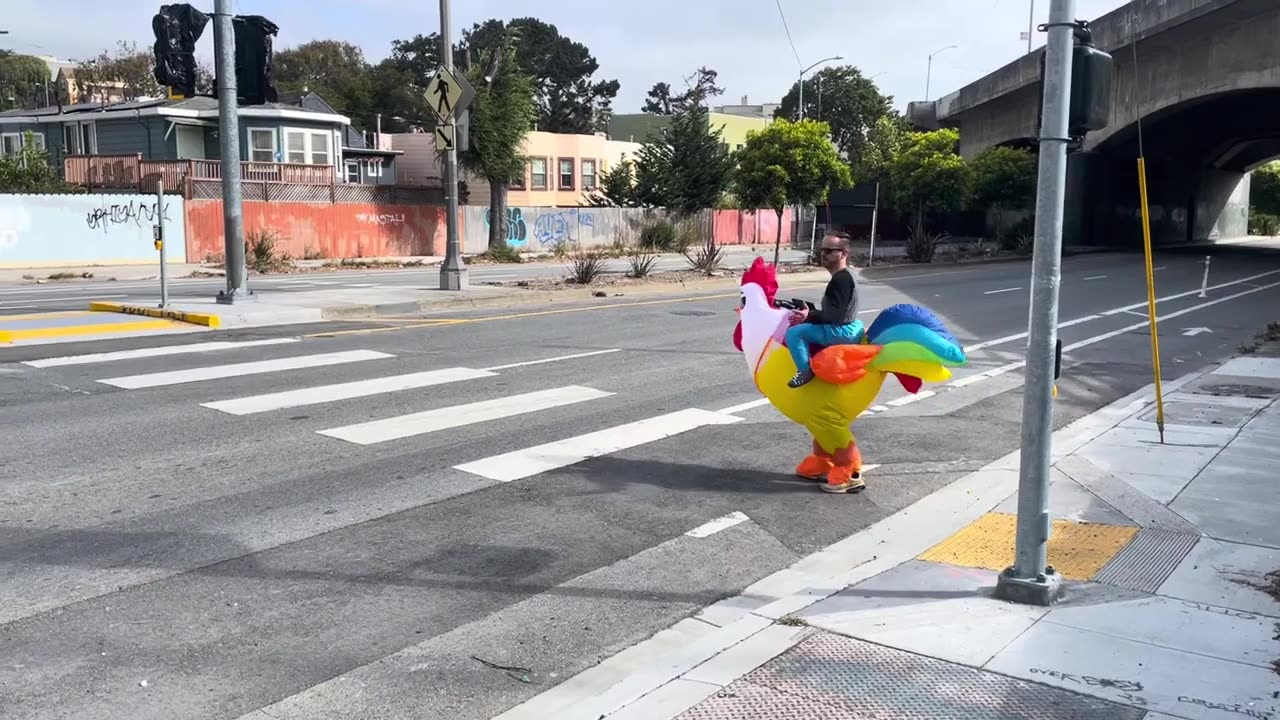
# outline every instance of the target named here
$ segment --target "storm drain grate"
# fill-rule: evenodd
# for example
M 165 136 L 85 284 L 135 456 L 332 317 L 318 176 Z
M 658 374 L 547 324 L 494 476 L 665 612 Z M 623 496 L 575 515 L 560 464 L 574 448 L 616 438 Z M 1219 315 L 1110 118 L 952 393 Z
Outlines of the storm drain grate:
M 1216 427 L 1241 427 L 1254 415 L 1255 409 L 1211 403 L 1173 401 L 1165 403 L 1165 422 L 1169 424 Z M 1141 415 L 1140 419 L 1146 422 L 1156 422 L 1158 412 L 1153 409 Z
M 1280 388 L 1245 384 L 1216 384 L 1202 386 L 1195 389 L 1195 393 L 1216 395 L 1241 396 L 1259 399 L 1265 399 L 1280 394 Z
M 1196 526 L 1165 506 L 1107 472 L 1088 460 L 1077 455 L 1072 455 L 1059 461 L 1055 466 L 1061 471 L 1144 529 L 1162 530 L 1189 535 L 1197 536 L 1201 533 Z
M 1172 573 L 1198 542 L 1199 536 L 1154 529 L 1142 529 L 1138 535 L 1094 576 L 1094 581 L 1141 592 L 1154 593 Z
M 1145 711 L 1109 703 L 1095 698 L 822 632 L 778 657 L 679 717 L 679 720 L 773 720 L 781 718 L 836 720 L 874 718 L 906 720 L 1141 720 Z

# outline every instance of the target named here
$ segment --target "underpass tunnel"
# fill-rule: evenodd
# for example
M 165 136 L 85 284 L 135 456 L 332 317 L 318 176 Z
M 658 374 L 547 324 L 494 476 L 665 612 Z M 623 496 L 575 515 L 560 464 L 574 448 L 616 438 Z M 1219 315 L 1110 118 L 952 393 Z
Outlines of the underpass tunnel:
M 1145 159 L 1153 245 L 1168 246 L 1242 238 L 1248 235 L 1249 172 L 1280 154 L 1280 87 L 1217 94 L 1179 103 L 1147 116 L 1141 120 L 1142 148 Z M 1083 152 L 1071 153 L 1068 163 L 1065 240 L 1081 245 L 1141 246 L 1142 238 L 1137 161 L 1139 154 L 1139 123 L 1113 130 L 1101 140 L 1086 139 Z

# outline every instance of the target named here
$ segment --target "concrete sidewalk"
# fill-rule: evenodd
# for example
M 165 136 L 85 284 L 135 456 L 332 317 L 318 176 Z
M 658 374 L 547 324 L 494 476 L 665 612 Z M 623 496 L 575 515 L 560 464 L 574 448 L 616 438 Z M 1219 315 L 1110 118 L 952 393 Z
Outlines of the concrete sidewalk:
M 995 719 L 1272 720 L 1280 718 L 1280 494 L 1275 467 L 1280 441 L 1280 357 L 1248 357 L 1166 384 L 1166 444 L 1158 444 L 1150 386 L 1055 433 L 1049 559 L 1068 582 L 1064 600 L 1051 608 L 1014 605 L 991 597 L 998 572 L 1012 563 L 1019 456 L 1016 451 L 865 530 L 770 577 L 500 715 L 498 720 L 694 720 L 907 718 L 923 720 Z

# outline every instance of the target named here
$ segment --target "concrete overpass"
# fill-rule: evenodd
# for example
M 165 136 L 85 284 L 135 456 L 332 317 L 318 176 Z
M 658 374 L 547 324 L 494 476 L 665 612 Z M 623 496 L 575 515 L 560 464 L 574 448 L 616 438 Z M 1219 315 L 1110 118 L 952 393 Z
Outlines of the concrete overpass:
M 1136 170 L 1139 122 L 1143 130 L 1154 238 L 1165 245 L 1247 235 L 1249 170 L 1280 154 L 1280 0 L 1136 0 L 1090 23 L 1096 45 L 1115 57 L 1113 108 L 1107 128 L 1089 134 L 1070 159 L 1068 173 L 1068 241 L 1085 243 L 1128 244 L 1140 241 Z M 968 158 L 996 145 L 1034 145 L 1039 108 L 1039 49 L 939 100 L 911 103 L 907 114 L 921 128 L 953 127 L 960 131 L 960 153 Z

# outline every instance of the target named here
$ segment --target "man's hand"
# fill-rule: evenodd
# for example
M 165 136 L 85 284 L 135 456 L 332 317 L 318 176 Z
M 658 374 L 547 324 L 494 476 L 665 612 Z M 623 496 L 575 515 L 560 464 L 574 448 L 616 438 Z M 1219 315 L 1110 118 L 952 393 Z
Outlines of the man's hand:
M 792 325 L 800 324 L 806 321 L 809 312 L 807 307 L 792 311 L 790 317 L 790 321 Z

